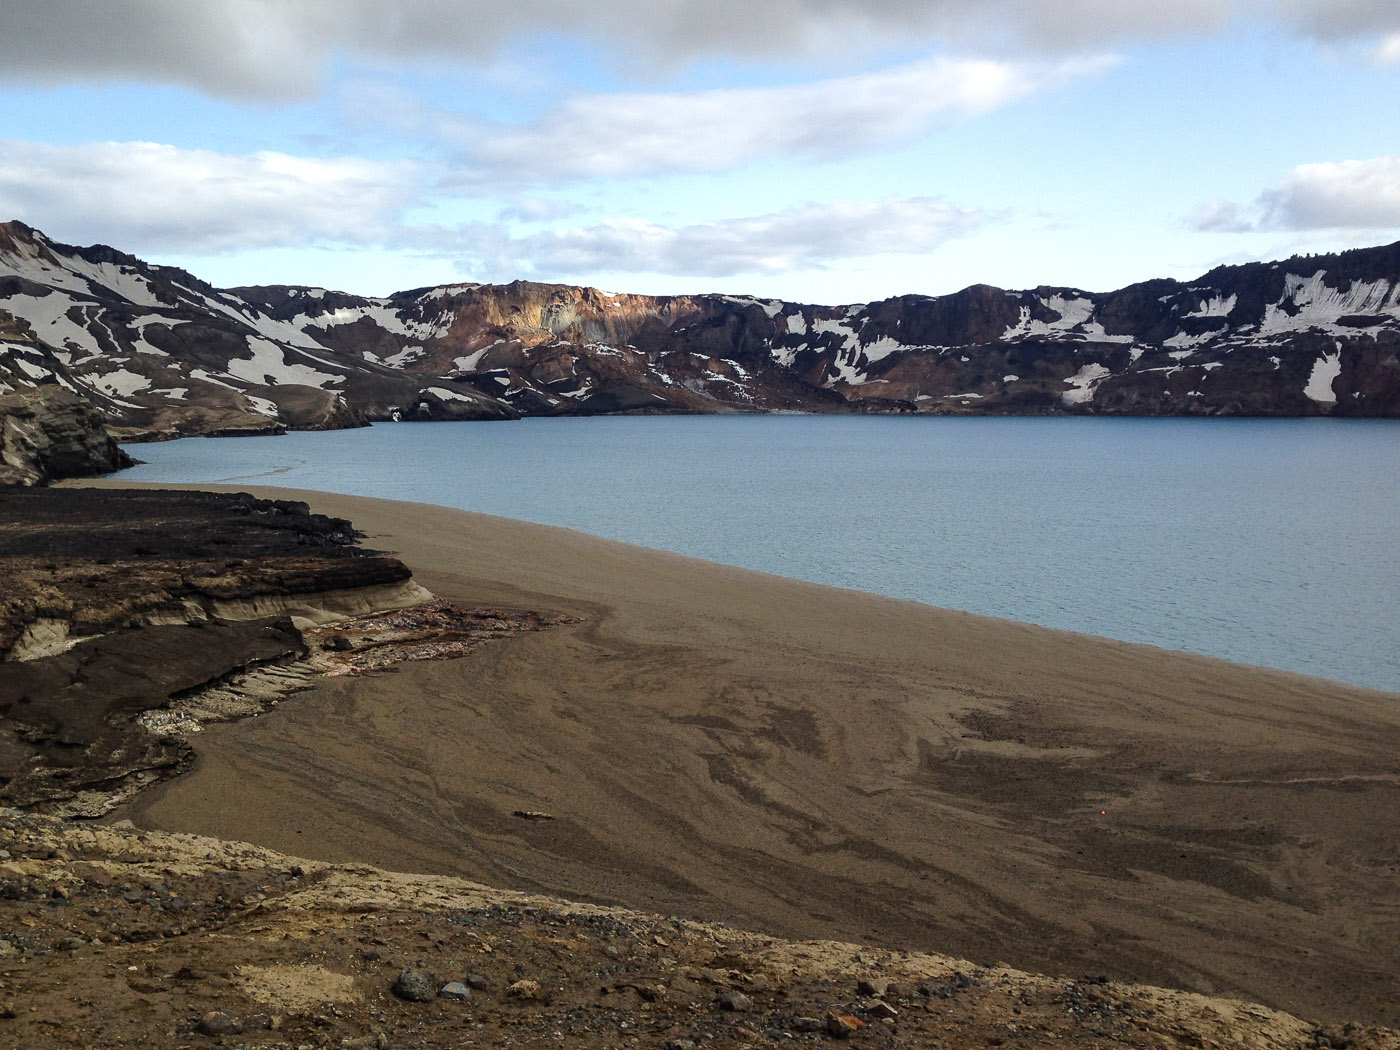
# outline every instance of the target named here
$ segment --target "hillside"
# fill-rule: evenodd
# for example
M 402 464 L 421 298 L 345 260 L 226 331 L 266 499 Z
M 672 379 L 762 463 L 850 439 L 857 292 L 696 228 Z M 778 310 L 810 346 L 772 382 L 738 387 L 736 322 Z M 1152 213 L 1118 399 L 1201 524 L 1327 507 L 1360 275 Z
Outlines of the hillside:
M 1395 1050 L 1400 1038 L 1394 1030 L 1351 1024 L 1324 1027 L 1261 1006 L 1086 977 L 1050 978 L 933 955 L 826 942 L 788 942 L 714 926 L 488 888 L 458 879 L 396 874 L 361 865 L 331 866 L 213 839 L 71 824 L 0 810 L 0 886 L 10 927 L 0 945 L 0 1040 L 31 1048 L 86 1046 L 405 1047 L 505 1046 L 718 1048 L 848 1042 L 866 1047 L 939 1046 L 959 1050 L 1027 1041 L 1088 1040 L 1101 1047 L 1180 1046 L 1253 1050 L 1324 1047 Z
M 0 390 L 47 380 L 82 391 L 104 409 L 123 437 L 342 427 L 389 419 L 477 419 L 629 412 L 810 411 L 1400 417 L 1400 244 L 1314 257 L 1218 268 L 1189 283 L 1158 279 L 1103 294 L 1053 286 L 1013 292 L 980 284 L 943 296 L 908 295 L 859 306 L 819 306 L 728 295 L 642 296 L 547 284 L 449 285 L 368 298 L 317 288 L 275 286 L 217 289 L 180 270 L 152 265 L 103 245 L 83 249 L 57 243 L 19 222 L 0 225 Z

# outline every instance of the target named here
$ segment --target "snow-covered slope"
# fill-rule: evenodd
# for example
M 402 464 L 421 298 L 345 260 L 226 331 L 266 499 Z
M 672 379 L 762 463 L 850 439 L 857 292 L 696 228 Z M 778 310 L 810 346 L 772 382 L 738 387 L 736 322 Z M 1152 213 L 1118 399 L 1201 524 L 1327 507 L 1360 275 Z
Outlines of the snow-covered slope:
M 347 359 L 297 324 L 274 318 L 230 292 L 217 290 L 181 270 L 151 265 L 103 246 L 83 249 L 57 244 L 20 223 L 0 224 L 0 390 L 48 379 L 90 397 L 122 430 L 149 435 L 348 426 L 363 423 L 369 415 L 401 411 L 447 418 L 510 417 L 515 413 L 470 389 L 448 402 L 422 392 L 428 384 L 399 370 Z
M 1098 412 L 1168 415 L 1220 414 L 1400 416 L 1400 245 L 1214 270 L 1194 282 L 1152 281 L 1104 294 L 1049 287 L 1013 292 L 979 284 L 945 296 L 905 296 L 870 304 L 829 307 L 729 295 L 652 297 L 525 282 L 497 286 L 458 284 L 366 298 L 318 288 L 258 287 L 217 290 L 182 271 L 153 266 L 110 249 L 61 246 L 19 223 L 0 225 L 0 387 L 50 379 L 89 394 L 130 431 L 199 432 L 269 426 L 336 426 L 373 418 L 473 418 L 522 414 L 755 411 Z

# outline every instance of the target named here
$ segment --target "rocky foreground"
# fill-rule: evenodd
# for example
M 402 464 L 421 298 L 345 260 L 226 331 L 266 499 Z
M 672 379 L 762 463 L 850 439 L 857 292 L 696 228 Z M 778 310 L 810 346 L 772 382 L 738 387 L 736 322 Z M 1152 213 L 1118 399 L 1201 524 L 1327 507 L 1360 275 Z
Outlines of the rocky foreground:
M 237 843 L 58 820 L 0 810 L 0 1043 L 19 1047 L 507 1047 L 511 1046 L 716 1048 L 836 1044 L 959 1048 L 1067 1044 L 1099 1047 L 1282 1048 L 1400 1048 L 1400 1032 L 1352 1024 L 1325 1027 L 1262 1006 L 1080 976 L 1052 978 L 938 956 L 827 942 L 787 942 L 708 925 L 497 890 L 456 879 L 391 873 L 365 866 L 320 864 Z

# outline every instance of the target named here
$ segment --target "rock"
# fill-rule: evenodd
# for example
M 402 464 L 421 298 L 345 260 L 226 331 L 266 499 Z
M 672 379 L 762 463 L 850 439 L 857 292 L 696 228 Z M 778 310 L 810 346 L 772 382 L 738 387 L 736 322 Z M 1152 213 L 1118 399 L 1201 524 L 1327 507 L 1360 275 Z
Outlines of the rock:
M 511 997 L 529 999 L 542 999 L 543 993 L 540 983 L 530 979 L 520 979 L 508 986 L 505 993 Z
M 739 991 L 729 991 L 719 995 L 716 1001 L 721 1009 L 730 1012 L 746 1012 L 753 1008 L 753 1002 L 748 996 Z
M 886 983 L 881 981 L 876 981 L 868 979 L 862 979 L 857 982 L 857 993 L 862 996 L 871 997 L 884 997 L 886 990 Z
M 349 638 L 340 634 L 336 634 L 331 636 L 325 644 L 324 642 L 324 647 L 331 651 L 344 652 L 352 651 L 354 647 Z
M 828 1034 L 837 1039 L 843 1040 L 848 1039 L 863 1027 L 864 1023 L 855 1017 L 831 1012 L 825 1017 L 825 1029 Z
M 790 1026 L 794 1031 L 806 1033 L 823 1032 L 826 1028 L 826 1021 L 819 1018 L 804 1016 L 797 1016 L 792 1021 Z
M 881 1019 L 894 1019 L 898 1017 L 898 1010 L 882 1000 L 876 999 L 864 1006 L 864 1012 L 869 1016 Z
M 665 1045 L 665 1050 L 696 1050 L 698 1044 L 692 1039 L 679 1038 L 668 1041 Z
M 22 390 L 0 397 L 0 485 L 40 486 L 54 480 L 108 473 L 133 465 L 135 461 L 119 448 L 105 428 L 103 414 L 80 396 L 56 386 L 41 386 Z
M 243 1030 L 243 1023 L 236 1017 L 224 1011 L 216 1010 L 204 1014 L 196 1026 L 196 1031 L 206 1036 L 220 1036 L 241 1034 Z
M 442 986 L 438 993 L 439 998 L 455 1001 L 465 1001 L 471 998 L 471 991 L 465 984 L 458 982 L 450 982 Z
M 437 997 L 437 985 L 430 975 L 418 969 L 409 968 L 400 972 L 396 978 L 392 987 L 393 994 L 403 1000 L 413 1002 L 429 1002 Z
M 469 988 L 476 990 L 485 990 L 489 988 L 490 984 L 489 979 L 484 975 L 480 973 L 471 973 L 466 978 L 465 982 Z

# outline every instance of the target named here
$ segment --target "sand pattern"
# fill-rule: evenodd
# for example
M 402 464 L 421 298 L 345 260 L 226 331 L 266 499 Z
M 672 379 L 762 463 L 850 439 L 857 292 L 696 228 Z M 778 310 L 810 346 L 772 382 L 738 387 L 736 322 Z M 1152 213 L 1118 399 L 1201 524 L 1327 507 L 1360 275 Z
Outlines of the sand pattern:
M 576 621 L 508 637 L 454 660 L 401 664 L 391 673 L 327 679 L 264 718 L 206 729 L 191 773 L 145 792 L 125 813 L 139 825 L 244 840 L 302 856 L 473 879 L 490 885 L 727 923 L 768 934 L 871 943 L 1053 973 L 1098 975 L 1251 999 L 1321 1020 L 1400 1021 L 1400 915 L 1394 903 L 1400 855 L 1400 697 L 1309 678 L 994 620 L 746 572 L 555 529 L 420 505 L 303 493 L 317 511 L 351 518 L 374 547 L 395 552 L 437 596 L 464 606 L 533 611 Z

